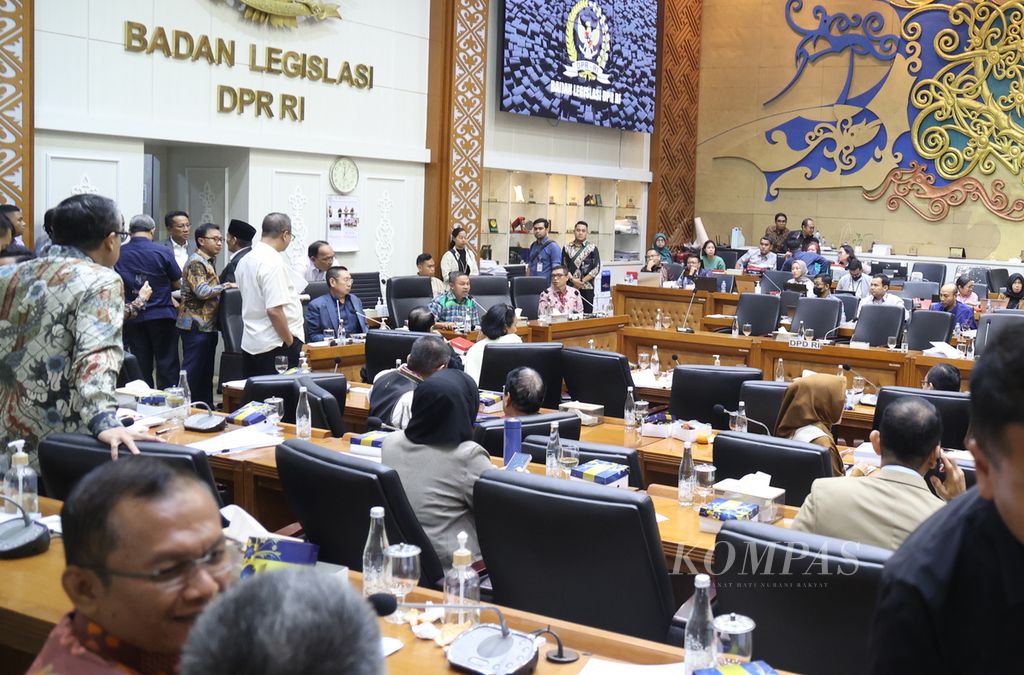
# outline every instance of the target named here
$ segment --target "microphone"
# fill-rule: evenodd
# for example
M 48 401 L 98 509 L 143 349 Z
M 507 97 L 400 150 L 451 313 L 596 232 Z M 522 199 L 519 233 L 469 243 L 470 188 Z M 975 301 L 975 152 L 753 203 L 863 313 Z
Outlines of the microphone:
M 851 366 L 848 364 L 841 364 L 840 367 L 844 370 L 851 372 L 855 375 L 860 377 L 864 379 L 867 384 L 874 388 L 877 394 L 879 389 L 878 386 Z
M 337 355 L 334 359 L 334 368 L 333 370 L 334 374 L 337 374 L 338 369 L 341 364 L 341 357 Z
M 381 330 L 390 330 L 390 326 L 386 322 L 367 315 L 365 313 L 356 311 L 355 314 L 375 323 L 380 326 Z
M 691 293 L 691 297 L 688 304 L 687 311 L 684 317 L 684 319 L 681 325 L 677 330 L 679 332 L 693 334 L 695 331 L 688 326 L 688 319 L 692 309 L 692 305 L 695 299 L 697 291 L 695 286 Z
M 679 365 L 678 354 L 672 354 L 671 356 L 671 360 L 673 364 L 673 368 L 678 367 Z
M 713 408 L 713 412 L 719 415 L 734 415 L 738 414 L 737 411 L 728 410 L 722 404 L 716 404 Z M 766 425 L 759 421 L 748 416 L 747 419 L 748 424 L 752 423 L 763 428 L 768 436 L 774 436 L 770 429 Z
M 828 331 L 822 336 L 821 340 L 826 340 L 830 334 L 837 332 L 841 327 L 842 326 L 838 325 L 832 329 Z

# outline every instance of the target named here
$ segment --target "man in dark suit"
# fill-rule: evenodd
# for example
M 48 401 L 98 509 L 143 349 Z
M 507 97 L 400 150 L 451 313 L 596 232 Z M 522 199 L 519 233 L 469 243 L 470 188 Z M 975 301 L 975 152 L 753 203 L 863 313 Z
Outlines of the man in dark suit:
M 324 339 L 324 329 L 333 329 L 339 334 L 338 328 L 342 325 L 347 334 L 367 332 L 368 326 L 361 301 L 355 294 L 351 293 L 352 285 L 352 275 L 345 267 L 336 266 L 328 269 L 326 276 L 329 292 L 309 302 L 305 312 L 305 330 L 307 342 L 317 342 Z
M 183 268 L 188 259 L 196 250 L 195 242 L 190 238 L 190 220 L 188 214 L 184 211 L 169 211 L 163 219 L 169 236 L 169 240 L 161 241 L 160 244 L 170 249 L 179 269 Z
M 222 283 L 236 283 L 235 272 L 238 264 L 251 250 L 254 237 L 256 233 L 256 229 L 247 223 L 237 219 L 232 219 L 228 227 L 226 243 L 230 254 L 229 261 L 218 277 Z

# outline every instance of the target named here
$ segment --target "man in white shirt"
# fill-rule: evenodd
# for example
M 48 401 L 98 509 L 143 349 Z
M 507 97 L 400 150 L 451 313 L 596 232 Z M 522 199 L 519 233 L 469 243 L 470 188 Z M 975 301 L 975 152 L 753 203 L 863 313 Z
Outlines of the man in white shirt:
M 867 305 L 887 305 L 899 307 L 904 309 L 906 315 L 904 319 L 909 320 L 909 311 L 901 297 L 888 293 L 890 283 L 888 277 L 883 274 L 879 274 L 872 277 L 869 287 L 869 295 L 862 299 L 858 307 L 858 318 L 862 309 Z
M 290 218 L 283 213 L 270 213 L 263 220 L 261 241 L 254 243 L 251 252 L 242 259 L 237 268 L 236 277 L 241 293 L 242 304 L 243 334 L 241 344 L 246 377 L 275 373 L 275 356 L 287 356 L 290 368 L 296 366 L 304 341 L 303 316 L 301 302 L 282 253 L 292 241 L 292 228 Z
M 318 240 L 309 245 L 307 250 L 308 262 L 302 274 L 307 283 L 322 281 L 326 281 L 326 273 L 335 263 L 335 254 L 332 248 L 328 242 L 322 240 Z
M 836 289 L 838 291 L 851 291 L 860 299 L 870 296 L 870 287 L 869 277 L 865 276 L 862 262 L 857 259 L 852 259 L 848 264 L 847 273 L 842 276 L 839 280 Z
M 772 244 L 771 240 L 766 237 L 761 237 L 758 248 L 749 250 L 742 256 L 738 260 L 735 268 L 739 270 L 747 270 L 753 272 L 762 272 L 766 270 L 775 270 L 777 262 L 776 254 L 771 250 Z
M 169 237 L 163 244 L 171 249 L 179 268 L 183 270 L 188 259 L 196 250 L 195 242 L 190 237 L 190 219 L 186 211 L 170 211 L 165 215 L 164 220 Z

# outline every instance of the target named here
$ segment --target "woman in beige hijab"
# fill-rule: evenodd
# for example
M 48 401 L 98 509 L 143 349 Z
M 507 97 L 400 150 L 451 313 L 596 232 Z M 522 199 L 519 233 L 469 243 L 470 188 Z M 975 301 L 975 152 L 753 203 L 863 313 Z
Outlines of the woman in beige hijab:
M 832 460 L 833 476 L 844 476 L 843 461 L 832 435 L 832 426 L 840 421 L 845 402 L 845 380 L 835 375 L 815 374 L 794 380 L 788 387 L 782 403 L 777 425 L 777 436 L 818 445 L 829 449 Z

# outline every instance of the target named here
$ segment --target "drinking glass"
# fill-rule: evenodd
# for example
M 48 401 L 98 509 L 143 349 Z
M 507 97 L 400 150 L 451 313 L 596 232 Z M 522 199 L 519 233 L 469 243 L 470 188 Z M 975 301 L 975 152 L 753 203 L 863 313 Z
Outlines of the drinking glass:
M 696 479 L 696 493 L 695 504 L 698 511 L 701 504 L 709 502 L 712 494 L 715 481 L 716 468 L 713 464 L 701 463 L 694 467 Z
M 287 369 L 288 369 L 289 365 L 287 356 L 275 356 L 275 368 L 278 374 L 284 374 Z
M 650 352 L 643 352 L 638 355 L 638 365 L 640 372 L 645 371 L 649 368 L 650 364 Z
M 579 452 L 578 447 L 573 444 L 562 441 L 558 462 L 563 474 L 563 477 L 568 480 L 571 476 L 572 469 L 576 467 L 579 463 Z
M 323 337 L 325 341 L 329 342 L 335 340 L 335 331 L 332 329 L 324 329 L 323 333 Z
M 268 416 L 267 421 L 273 428 L 274 435 L 283 436 L 283 430 L 280 425 L 283 418 L 284 410 L 284 400 L 280 397 L 271 397 L 264 400 L 264 404 L 270 406 L 272 411 Z
M 713 622 L 715 637 L 713 645 L 713 653 L 716 666 L 723 666 L 746 663 L 750 662 L 752 657 L 752 636 L 755 625 L 754 621 L 748 617 L 733 613 L 716 617 Z
M 420 557 L 421 549 L 414 545 L 401 543 L 389 546 L 385 550 L 385 582 L 388 591 L 395 596 L 398 603 L 403 603 L 406 595 L 415 589 L 420 579 Z M 400 624 L 405 623 L 405 610 L 397 609 L 392 615 L 388 616 L 386 620 L 391 623 Z
M 749 337 L 752 332 L 752 325 L 749 323 L 744 323 L 742 326 L 743 335 Z
M 649 402 L 641 400 L 634 403 L 634 413 L 636 420 L 636 425 L 639 430 L 645 421 L 649 411 Z
M 736 431 L 737 421 L 738 416 L 737 413 L 729 413 L 729 429 L 732 431 Z
M 897 336 L 889 336 L 887 339 L 887 345 L 889 350 L 894 350 L 896 346 L 897 342 Z
M 179 387 L 170 387 L 165 390 L 165 404 L 171 408 L 166 414 L 169 427 L 177 432 L 184 428 L 184 420 L 187 416 L 186 404 L 186 400 L 183 389 Z
M 811 328 L 805 328 L 804 332 L 804 336 L 806 340 L 810 341 L 814 339 L 814 330 Z
M 852 389 L 855 394 L 859 394 L 863 393 L 864 388 L 865 384 L 865 380 L 862 376 L 856 375 L 853 378 Z

